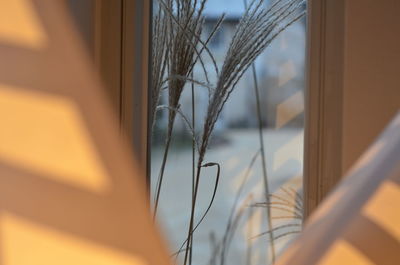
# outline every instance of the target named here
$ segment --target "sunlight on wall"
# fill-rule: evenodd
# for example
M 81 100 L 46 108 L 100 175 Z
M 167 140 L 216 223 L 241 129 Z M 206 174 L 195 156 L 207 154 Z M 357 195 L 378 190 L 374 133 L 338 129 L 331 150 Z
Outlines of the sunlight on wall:
M 7 43 L 34 49 L 42 49 L 46 45 L 47 39 L 38 17 L 35 12 L 31 0 L 0 0 L 0 15 L 1 19 L 0 28 L 0 41 L 3 41 Z
M 298 91 L 285 100 L 277 105 L 276 116 L 276 126 L 278 129 L 283 127 L 284 126 L 299 115 L 304 112 L 304 96 L 302 91 Z
M 36 173 L 37 175 L 59 181 L 95 192 L 103 193 L 110 189 L 110 181 L 97 155 L 95 148 L 88 131 L 75 104 L 67 99 L 54 95 L 50 95 L 37 91 L 33 92 L 0 84 L 0 118 L 2 125 L 0 132 L 0 159 L 14 165 Z
M 293 138 L 289 140 L 284 144 L 277 150 L 276 151 L 273 158 L 273 170 L 278 170 L 285 165 L 285 163 L 291 160 L 296 161 L 300 165 L 302 164 L 303 156 L 303 144 L 304 134 L 305 133 L 301 132 L 296 134 Z M 301 170 L 303 168 L 299 167 L 299 174 L 302 174 Z
M 79 264 L 92 265 L 144 265 L 149 264 L 141 259 L 112 249 L 108 247 L 101 246 L 93 242 L 54 230 L 47 227 L 32 223 L 7 213 L 0 214 L 0 243 L 2 247 L 0 260 L 2 265 L 20 265 L 25 264 L 36 265 L 49 264 L 66 265 L 75 264 L 79 260 Z
M 285 85 L 291 80 L 296 77 L 296 67 L 292 61 L 288 61 L 279 66 L 278 86 L 279 87 L 281 87 Z
M 399 185 L 391 181 L 385 181 L 379 188 L 376 193 L 369 201 L 362 210 L 362 214 L 364 215 L 384 229 L 393 236 L 400 242 L 400 215 L 399 208 L 398 204 L 400 200 L 400 189 Z
M 343 240 L 337 240 L 326 255 L 322 259 L 318 264 L 321 265 L 326 265 L 349 264 L 355 264 L 371 265 L 375 264 L 366 257 L 356 248 L 355 248 L 350 244 Z

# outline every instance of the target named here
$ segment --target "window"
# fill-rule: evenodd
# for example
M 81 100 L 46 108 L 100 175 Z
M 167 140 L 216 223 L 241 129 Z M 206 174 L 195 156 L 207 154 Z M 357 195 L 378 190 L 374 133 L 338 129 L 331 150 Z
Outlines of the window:
M 192 259 L 194 264 L 202 264 L 213 260 L 218 264 L 246 264 L 246 259 L 252 260 L 252 264 L 269 263 L 302 228 L 302 185 L 305 71 L 305 52 L 306 32 L 304 17 L 286 28 L 257 59 L 249 68 L 232 91 L 216 121 L 201 166 L 193 225 L 203 220 L 194 233 L 193 242 L 188 243 L 194 249 L 187 259 Z M 205 9 L 206 20 L 201 42 L 193 41 L 200 49 L 222 14 L 226 11 L 226 18 L 208 44 L 209 51 L 204 52 L 192 72 L 175 70 L 175 65 L 184 65 L 183 58 L 179 56 L 183 48 L 189 53 L 193 47 L 193 43 L 176 43 L 177 37 L 170 38 L 169 65 L 164 74 L 165 86 L 161 87 L 151 149 L 151 185 L 153 208 L 157 209 L 158 223 L 166 234 L 172 253 L 178 254 L 179 263 L 184 264 L 186 243 L 191 216 L 191 209 L 199 168 L 197 164 L 201 156 L 192 143 L 201 142 L 206 129 L 204 125 L 210 114 L 209 108 L 222 77 L 214 69 L 214 62 L 221 71 L 227 59 L 226 54 L 239 22 L 245 11 L 244 2 L 240 0 L 232 1 L 225 5 L 218 0 L 209 0 Z M 167 39 L 156 26 L 152 40 Z M 272 255 L 269 234 L 269 229 L 274 229 L 274 255 Z M 153 45 L 153 52 L 159 60 L 163 54 L 163 50 Z M 162 14 L 156 9 L 152 23 L 160 23 Z M 175 25 L 173 36 L 180 36 L 182 27 Z M 292 12 L 299 14 L 305 10 L 304 4 Z M 187 77 L 185 86 L 180 88 L 183 75 Z M 268 214 L 273 221 L 270 227 Z M 269 8 L 265 2 L 262 8 Z M 155 66 L 163 63 L 160 59 Z M 263 178 L 267 178 L 267 188 Z M 178 17 L 172 22 L 177 24 Z M 192 136 L 194 131 L 196 142 Z M 293 1 L 298 4 L 303 1 Z
M 307 74 L 308 90 L 304 94 L 304 65 L 305 19 L 297 22 L 277 38 L 255 64 L 260 95 L 261 123 L 263 127 L 268 176 L 273 180 L 274 174 L 301 175 L 303 162 L 302 153 L 303 144 L 301 134 L 304 116 L 306 117 L 305 148 L 305 215 L 312 211 L 339 178 L 341 174 L 341 165 L 337 155 L 340 150 L 340 121 L 335 113 L 340 112 L 340 89 L 335 89 L 341 81 L 340 68 L 341 34 L 343 19 L 343 1 L 309 1 L 309 16 L 308 59 L 309 65 Z M 95 45 L 98 63 L 104 74 L 116 75 L 117 99 L 132 100 L 136 102 L 125 102 L 123 108 L 117 107 L 122 124 L 129 124 L 131 138 L 135 142 L 134 146 L 142 165 L 152 161 L 152 190 L 158 177 L 168 121 L 168 109 L 162 107 L 157 114 L 157 120 L 151 134 L 153 143 L 150 155 L 146 158 L 146 143 L 151 141 L 147 134 L 147 120 L 151 126 L 152 114 L 147 117 L 147 72 L 147 51 L 148 47 L 146 33 L 150 24 L 148 17 L 136 16 L 136 20 L 129 19 L 129 15 L 138 13 L 145 14 L 139 1 L 135 1 L 139 6 L 128 10 L 129 4 L 115 8 L 103 8 L 101 23 L 96 19 L 102 38 L 97 38 L 101 43 L 116 39 L 107 37 L 116 32 L 125 32 L 125 38 L 118 37 L 117 47 L 123 47 L 125 52 L 121 53 L 120 48 L 112 49 L 106 45 Z M 251 67 L 240 81 L 215 126 L 207 161 L 220 161 L 221 178 L 214 204 L 204 221 L 195 233 L 195 245 L 202 244 L 201 250 L 210 255 L 211 238 L 220 239 L 221 225 L 213 229 L 217 231 L 210 236 L 210 227 L 216 223 L 227 223 L 230 208 L 235 199 L 231 192 L 237 190 L 238 181 L 230 183 L 231 170 L 241 173 L 246 171 L 257 151 L 258 133 L 248 136 L 251 130 L 257 131 L 258 123 L 256 102 L 254 98 L 253 73 Z M 183 230 L 190 214 L 191 153 L 188 148 L 191 144 L 191 139 L 185 124 L 178 115 L 175 122 L 171 150 L 168 157 L 159 213 L 159 222 L 168 236 L 173 251 L 181 244 L 185 233 L 177 233 L 171 225 Z M 208 88 L 202 69 L 197 65 L 193 71 L 193 79 L 200 82 L 195 85 L 195 131 L 200 135 L 212 86 Z M 226 40 L 215 55 L 215 62 L 221 67 L 230 38 L 234 35 L 235 26 L 243 9 L 242 1 L 229 1 L 222 6 L 236 15 L 224 20 L 224 33 L 213 38 Z M 215 179 L 215 167 L 204 168 L 199 190 L 200 199 L 196 219 L 200 216 L 209 201 Z M 184 89 L 180 104 L 183 112 L 191 119 L 191 86 L 189 82 Z M 284 155 L 288 160 L 281 171 L 274 169 L 278 152 L 276 147 L 287 142 L 287 150 L 293 155 Z M 135 27 L 112 23 L 108 20 L 121 16 L 112 14 L 115 10 L 119 15 L 124 9 L 124 23 L 135 21 Z M 232 243 L 234 247 L 230 259 L 245 258 L 243 245 Z M 258 154 L 249 179 L 262 175 L 262 168 Z M 163 86 L 159 105 L 168 105 L 167 88 Z M 213 69 L 213 61 L 204 53 L 204 63 L 207 69 Z M 242 226 L 235 236 L 245 237 L 244 227 L 254 231 L 254 226 Z M 212 84 L 216 82 L 218 75 L 209 70 L 208 82 Z M 254 154 L 238 151 L 235 145 L 254 150 Z M 269 132 L 273 132 L 281 137 L 279 142 L 270 137 Z M 122 60 L 132 67 L 120 68 Z M 292 131 L 292 141 L 289 133 L 285 134 L 278 130 Z M 225 1 L 209 0 L 210 5 Z M 207 26 L 217 23 L 218 15 Z M 110 51 L 120 55 L 106 57 Z M 174 183 L 171 177 L 183 177 Z M 112 58 L 121 58 L 114 65 Z M 239 143 L 247 138 L 251 143 Z M 252 220 L 266 219 L 258 216 Z M 194 253 L 194 259 L 201 253 Z M 271 185 L 279 186 L 279 181 Z M 136 73 L 132 81 L 132 72 Z M 113 5 L 120 5 L 118 0 Z M 205 29 L 204 34 L 211 31 Z M 298 134 L 293 133 L 298 128 Z M 154 97 L 150 96 L 150 103 Z M 241 240 L 236 237 L 235 242 Z M 210 50 L 215 51 L 210 45 Z

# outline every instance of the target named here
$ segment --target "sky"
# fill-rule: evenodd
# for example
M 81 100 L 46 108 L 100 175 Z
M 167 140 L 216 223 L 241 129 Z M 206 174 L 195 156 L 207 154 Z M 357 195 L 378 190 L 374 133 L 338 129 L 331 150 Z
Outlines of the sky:
M 232 17 L 239 17 L 244 11 L 244 5 L 243 0 L 208 0 L 206 6 L 206 8 L 204 12 L 205 15 L 213 18 L 221 16 L 225 12 L 227 16 Z
M 225 13 L 227 17 L 231 17 L 236 18 L 240 17 L 244 11 L 244 0 L 208 0 L 206 6 L 206 8 L 204 12 L 205 15 L 211 18 L 216 18 L 220 17 L 223 13 Z M 252 0 L 246 0 L 249 4 Z

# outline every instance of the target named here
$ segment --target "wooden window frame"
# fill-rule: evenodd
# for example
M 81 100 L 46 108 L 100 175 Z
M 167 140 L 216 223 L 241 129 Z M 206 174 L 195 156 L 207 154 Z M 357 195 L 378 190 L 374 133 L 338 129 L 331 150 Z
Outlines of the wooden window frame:
M 148 133 L 149 123 L 148 119 L 149 97 L 148 93 L 149 73 L 151 9 L 151 0 L 94 0 L 94 17 L 94 60 L 119 119 L 121 127 L 121 132 L 132 144 L 134 154 L 146 176 L 149 176 L 149 149 Z M 149 177 L 146 181 L 149 187 Z
M 304 158 L 304 217 L 307 218 L 338 182 L 343 174 L 342 163 L 342 120 L 343 98 L 344 52 L 345 0 L 308 0 L 308 64 L 306 98 Z

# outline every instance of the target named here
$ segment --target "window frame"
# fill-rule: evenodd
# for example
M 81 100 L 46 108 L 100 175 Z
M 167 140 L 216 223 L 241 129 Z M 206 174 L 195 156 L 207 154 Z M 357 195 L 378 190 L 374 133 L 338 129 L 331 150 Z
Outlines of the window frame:
M 308 0 L 308 14 L 307 77 L 305 116 L 304 168 L 304 190 L 304 219 L 309 216 L 338 182 L 341 178 L 343 173 L 342 164 L 342 122 L 344 59 L 344 52 L 345 0 Z
M 150 160 L 148 133 L 149 123 L 148 119 L 149 97 L 148 87 L 150 67 L 149 63 L 151 42 L 150 36 L 152 0 L 94 0 L 94 58 L 95 64 L 100 74 L 119 120 L 121 128 L 121 134 L 128 139 L 133 148 L 134 157 L 139 161 L 143 175 L 147 176 L 146 183 L 149 188 Z

